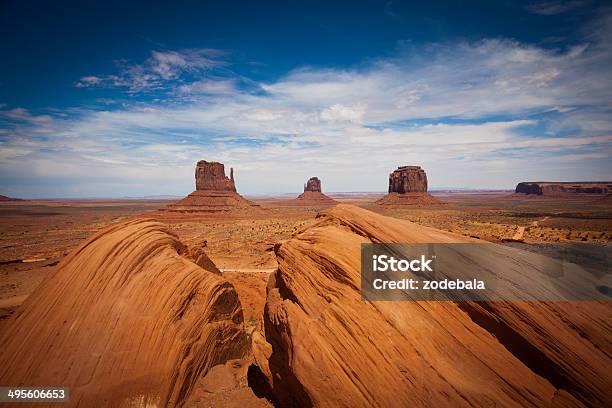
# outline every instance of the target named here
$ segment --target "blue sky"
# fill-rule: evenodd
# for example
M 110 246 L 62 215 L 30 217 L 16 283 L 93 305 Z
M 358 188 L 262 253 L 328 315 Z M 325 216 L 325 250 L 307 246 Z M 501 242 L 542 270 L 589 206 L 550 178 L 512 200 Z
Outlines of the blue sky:
M 22 197 L 115 197 L 189 193 L 193 188 L 193 166 L 198 159 L 217 160 L 235 168 L 239 191 L 252 194 L 298 191 L 309 176 L 320 176 L 325 191 L 385 191 L 388 173 L 400 164 L 419 164 L 427 170 L 431 188 L 511 188 L 522 180 L 587 180 L 612 179 L 612 45 L 612 10 L 609 3 L 572 0 L 528 2 L 347 2 L 176 2 L 172 4 L 125 2 L 1 2 L 0 11 L 3 62 L 0 66 L 0 194 Z

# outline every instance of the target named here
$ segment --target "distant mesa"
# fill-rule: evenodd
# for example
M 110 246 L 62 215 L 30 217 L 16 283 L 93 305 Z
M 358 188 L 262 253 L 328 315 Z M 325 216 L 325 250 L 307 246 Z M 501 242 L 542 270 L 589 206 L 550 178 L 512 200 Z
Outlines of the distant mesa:
M 440 204 L 444 203 L 427 193 L 428 185 L 427 176 L 424 170 L 419 166 L 400 166 L 389 175 L 388 194 L 377 201 L 376 205 L 387 206 L 421 205 Z
M 264 212 L 265 210 L 256 204 L 244 198 L 236 191 L 233 168 L 230 168 L 230 177 L 228 178 L 225 174 L 224 164 L 217 162 L 209 162 L 202 160 L 196 163 L 195 177 L 196 190 L 181 200 L 166 207 L 163 211 L 173 213 L 180 213 L 202 215 L 218 213 L 243 213 Z
M 401 166 L 389 175 L 389 182 L 388 193 L 396 193 L 401 194 L 417 192 L 426 193 L 428 186 L 426 172 L 419 166 Z
M 22 199 L 9 197 L 8 196 L 0 195 L 0 202 L 7 201 L 23 201 Z
M 319 178 L 317 177 L 311 177 L 304 185 L 304 192 L 317 192 L 321 193 L 322 192 L 321 187 L 321 182 Z
M 305 205 L 320 206 L 333 205 L 337 204 L 337 201 L 322 193 L 321 180 L 317 177 L 311 177 L 304 185 L 303 193 L 298 196 L 293 202 L 294 204 L 299 205 Z
M 612 193 L 612 181 L 590 181 L 588 182 L 521 182 L 517 184 L 515 191 L 516 194 L 534 195 L 543 196 L 560 196 L 582 194 L 587 194 L 604 195 Z

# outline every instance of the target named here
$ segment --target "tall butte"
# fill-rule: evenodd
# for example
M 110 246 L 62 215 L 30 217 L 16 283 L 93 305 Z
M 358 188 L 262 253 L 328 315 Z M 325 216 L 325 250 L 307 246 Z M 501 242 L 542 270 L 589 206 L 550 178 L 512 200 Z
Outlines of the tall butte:
M 318 177 L 311 177 L 304 185 L 303 193 L 298 196 L 294 201 L 295 204 L 300 205 L 316 205 L 314 206 L 334 205 L 338 203 L 333 199 L 323 193 L 322 194 L 321 181 Z
M 400 166 L 389 175 L 389 179 L 388 194 L 377 201 L 376 204 L 383 206 L 423 205 L 434 204 L 442 204 L 439 200 L 427 193 L 428 185 L 426 172 L 419 166 Z
M 209 162 L 202 160 L 196 163 L 195 177 L 196 190 L 183 199 L 166 207 L 165 211 L 173 213 L 199 214 L 204 215 L 218 213 L 225 213 L 244 212 L 248 213 L 265 211 L 260 206 L 244 198 L 236 191 L 233 168 L 230 168 L 230 177 L 228 178 L 225 174 L 224 164 L 217 162 Z

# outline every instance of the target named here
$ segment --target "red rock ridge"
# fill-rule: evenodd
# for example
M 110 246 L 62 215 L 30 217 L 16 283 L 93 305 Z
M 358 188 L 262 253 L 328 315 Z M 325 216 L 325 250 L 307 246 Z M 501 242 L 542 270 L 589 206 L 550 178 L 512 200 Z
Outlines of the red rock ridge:
M 612 380 L 609 375 L 611 342 L 608 338 L 610 303 L 582 302 L 381 302 L 364 301 L 360 294 L 360 245 L 369 242 L 386 243 L 479 242 L 468 238 L 381 215 L 349 205 L 341 204 L 318 216 L 318 222 L 276 248 L 278 269 L 269 282 L 264 319 L 266 344 L 260 340 L 254 347 L 255 356 L 281 406 L 348 407 L 437 406 L 605 406 L 612 398 Z M 500 254 L 500 262 L 508 262 L 509 271 L 521 258 L 505 257 L 514 250 L 491 243 Z M 534 258 L 540 255 L 520 253 L 525 258 Z
M 88 240 L 66 257 L 40 286 L 29 296 L 0 340 L 0 383 L 4 386 L 69 386 L 71 406 L 180 406 L 188 397 L 194 384 L 213 366 L 234 358 L 241 358 L 249 349 L 243 326 L 242 310 L 235 288 L 215 271 L 206 270 L 184 257 L 185 247 L 162 224 L 148 220 L 135 220 L 111 226 Z M 211 262 L 202 252 L 190 255 L 202 266 Z

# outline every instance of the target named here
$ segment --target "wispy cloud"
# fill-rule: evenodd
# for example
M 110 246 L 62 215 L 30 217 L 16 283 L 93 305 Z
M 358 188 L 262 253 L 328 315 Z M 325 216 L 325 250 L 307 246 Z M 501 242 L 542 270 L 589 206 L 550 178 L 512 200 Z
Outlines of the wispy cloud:
M 179 92 L 183 94 L 230 94 L 236 92 L 236 81 L 232 79 L 211 80 L 207 79 L 208 80 L 200 80 L 179 86 Z
M 187 49 L 178 51 L 152 51 L 150 57 L 142 64 L 133 64 L 127 61 L 117 61 L 120 72 L 115 74 L 95 75 L 83 76 L 74 86 L 81 88 L 94 87 L 119 87 L 124 88 L 133 93 L 154 89 L 163 88 L 167 82 L 176 80 L 185 73 L 195 75 L 224 66 L 226 62 L 222 60 L 226 52 L 213 49 Z
M 390 18 L 395 21 L 397 21 L 400 19 L 400 15 L 394 11 L 393 3 L 395 3 L 392 1 L 387 1 L 384 6 L 383 12 L 386 15 Z
M 574 0 L 560 1 L 554 0 L 556 1 L 543 1 L 530 4 L 525 8 L 532 13 L 542 15 L 555 15 L 564 13 L 581 7 L 588 3 L 588 1 L 580 0 Z

